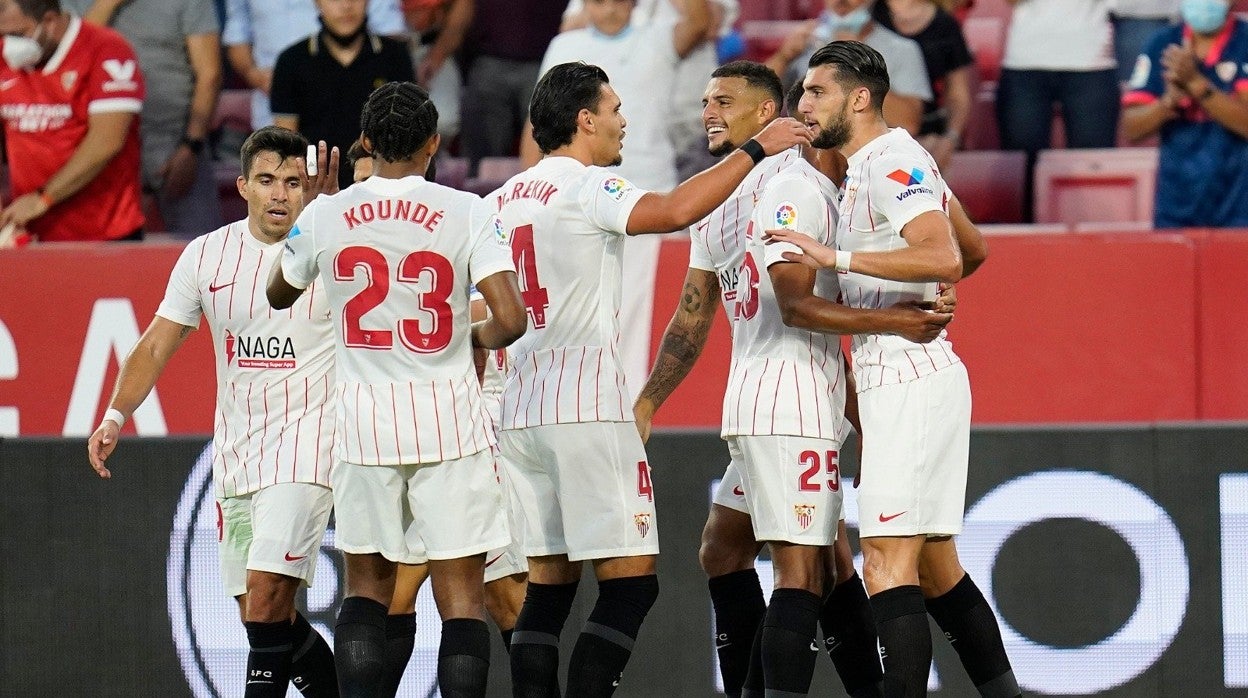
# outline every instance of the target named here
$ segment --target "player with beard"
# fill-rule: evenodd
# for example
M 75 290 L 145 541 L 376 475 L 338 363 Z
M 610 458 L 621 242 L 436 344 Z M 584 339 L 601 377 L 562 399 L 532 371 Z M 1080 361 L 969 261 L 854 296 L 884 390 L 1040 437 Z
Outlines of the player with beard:
M 723 204 L 691 229 L 690 261 L 679 304 L 663 336 L 656 362 L 634 406 L 634 416 L 644 441 L 648 438 L 652 416 L 689 373 L 705 345 L 718 305 L 712 299 L 718 295 L 730 321 L 734 314 L 738 275 L 744 254 L 744 240 L 756 200 L 772 177 L 803 156 L 795 147 L 762 160 Z M 716 646 L 726 695 L 741 695 L 750 662 L 751 649 L 766 609 L 754 562 L 763 545 L 755 539 L 737 462 L 731 461 L 717 489 L 702 536 L 699 560 L 706 573 L 715 615 Z M 881 678 L 870 609 L 862 583 L 856 572 L 842 521 L 835 546 L 835 572 L 827 576 L 837 584 L 820 611 L 826 646 L 849 695 L 868 695 Z M 766 65 L 738 60 L 715 69 L 703 99 L 703 118 L 710 154 L 721 157 L 729 154 L 781 114 L 782 90 L 780 81 Z M 930 318 L 914 309 L 908 319 L 920 324 Z
M 859 506 L 866 581 L 876 617 L 888 695 L 925 696 L 932 650 L 926 615 L 930 613 L 950 640 L 982 696 L 1020 696 L 993 611 L 959 563 L 953 537 L 962 530 L 969 445 L 970 393 L 966 369 L 943 334 L 930 344 L 917 344 L 899 336 L 873 335 L 854 337 L 852 345 L 861 419 L 865 433 Z M 982 239 L 950 221 L 947 209 L 950 195 L 931 156 L 904 131 L 887 127 L 880 111 L 890 80 L 883 59 L 876 51 L 858 42 L 834 41 L 811 56 L 799 111 L 817 131 L 816 146 L 841 149 L 849 165 L 834 245 L 793 231 L 769 231 L 770 242 L 785 244 L 784 259 L 814 268 L 838 270 L 845 303 L 858 308 L 879 308 L 900 301 L 934 298 L 938 283 L 954 283 L 976 267 L 984 255 Z

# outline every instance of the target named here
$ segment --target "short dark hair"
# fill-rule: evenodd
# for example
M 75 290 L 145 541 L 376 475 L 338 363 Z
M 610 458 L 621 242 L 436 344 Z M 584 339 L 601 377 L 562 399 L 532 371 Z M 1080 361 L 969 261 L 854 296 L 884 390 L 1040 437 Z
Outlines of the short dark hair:
M 797 118 L 798 114 L 799 103 L 804 94 L 804 87 L 801 80 L 793 84 L 786 93 L 784 104 L 785 112 L 791 117 Z
M 784 94 L 782 83 L 774 71 L 765 65 L 760 63 L 744 60 L 736 60 L 723 65 L 712 71 L 711 78 L 717 78 L 736 77 L 744 80 L 750 87 L 766 92 L 777 106 L 777 112 L 783 106 Z
M 373 156 L 389 162 L 408 160 L 436 134 L 438 113 L 426 90 L 413 82 L 390 82 L 378 87 L 369 97 L 362 110 L 360 124 L 361 130 L 371 143 Z
M 533 136 L 542 153 L 548 153 L 572 142 L 577 130 L 577 116 L 583 108 L 596 113 L 601 99 L 601 86 L 610 83 L 606 72 L 598 66 L 579 62 L 570 62 L 554 66 L 539 80 L 534 90 L 530 106 L 530 119 L 533 129 Z
M 357 138 L 348 149 L 347 154 L 348 167 L 353 168 L 358 160 L 365 158 L 373 158 L 372 154 L 365 150 L 362 143 L 362 140 Z
M 808 69 L 824 65 L 832 65 L 836 67 L 836 81 L 848 91 L 860 87 L 866 87 L 871 95 L 871 104 L 877 110 L 882 110 L 885 97 L 889 91 L 890 82 L 887 66 L 881 54 L 874 49 L 859 41 L 833 41 L 817 50 L 809 60 Z
M 243 142 L 240 152 L 243 179 L 248 179 L 255 159 L 261 152 L 274 152 L 283 160 L 292 157 L 306 157 L 308 142 L 301 134 L 279 126 L 266 126 L 255 131 Z
M 14 0 L 16 4 L 24 15 L 37 19 L 42 19 L 47 12 L 61 12 L 62 8 L 60 0 Z

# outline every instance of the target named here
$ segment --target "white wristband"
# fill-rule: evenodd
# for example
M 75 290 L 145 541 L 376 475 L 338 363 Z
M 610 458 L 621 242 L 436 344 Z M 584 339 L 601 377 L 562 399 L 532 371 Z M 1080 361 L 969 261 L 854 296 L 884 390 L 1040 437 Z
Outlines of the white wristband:
M 840 250 L 836 250 L 834 268 L 839 271 L 849 271 L 851 263 L 852 253 L 848 251 Z
M 103 421 L 113 421 L 117 424 L 119 429 L 126 423 L 126 416 L 118 410 L 109 407 L 104 414 Z

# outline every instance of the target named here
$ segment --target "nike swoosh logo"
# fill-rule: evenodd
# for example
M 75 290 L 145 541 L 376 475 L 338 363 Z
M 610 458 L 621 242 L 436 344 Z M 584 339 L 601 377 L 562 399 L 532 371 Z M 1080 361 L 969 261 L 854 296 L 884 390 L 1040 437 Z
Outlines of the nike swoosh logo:
M 302 556 L 293 556 L 287 551 L 284 556 L 284 557 L 287 562 L 293 562 L 302 560 L 306 558 L 306 555 Z
M 737 496 L 744 496 L 745 494 L 740 486 L 734 486 L 732 493 Z
M 886 516 L 883 513 L 879 514 L 878 519 L 880 523 L 886 523 L 906 513 L 909 510 Z
M 215 293 L 225 288 L 235 285 L 236 282 L 231 282 L 231 283 L 220 285 L 214 285 L 210 283 L 208 289 L 210 293 Z
M 503 557 L 507 553 L 503 553 L 486 562 L 485 567 L 487 568 L 496 562 Z

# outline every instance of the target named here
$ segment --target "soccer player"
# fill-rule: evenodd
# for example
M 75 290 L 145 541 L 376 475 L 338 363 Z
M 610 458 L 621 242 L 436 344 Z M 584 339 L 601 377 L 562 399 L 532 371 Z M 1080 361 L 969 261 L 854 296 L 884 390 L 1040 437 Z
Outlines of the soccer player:
M 761 161 L 726 201 L 691 229 L 690 261 L 679 304 L 663 337 L 655 365 L 634 406 L 634 416 L 644 441 L 648 437 L 652 416 L 687 375 L 704 347 L 718 305 L 711 300 L 718 295 L 731 322 L 734 315 L 738 275 L 744 255 L 744 239 L 756 199 L 770 179 L 802 156 L 792 148 Z M 699 560 L 707 575 L 715 616 L 716 644 L 725 691 L 730 696 L 740 696 L 746 676 L 753 641 L 766 609 L 754 561 L 762 546 L 755 540 L 737 464 L 731 461 L 715 493 L 703 534 Z M 739 61 L 716 68 L 703 96 L 703 122 L 711 155 L 725 156 L 780 115 L 782 84 L 770 69 L 758 63 Z M 826 647 L 849 694 L 854 695 L 879 681 L 879 664 L 870 609 L 842 528 L 837 537 L 836 592 L 828 596 L 822 612 Z
M 422 175 L 439 144 L 436 110 L 424 89 L 407 82 L 382 85 L 368 99 L 361 120 L 363 145 L 375 158 L 374 176 L 303 211 L 269 280 L 268 297 L 275 309 L 289 307 L 319 276 L 335 317 L 339 408 L 338 459 L 334 485 L 338 545 L 347 555 L 347 591 L 336 625 L 335 642 L 341 690 L 345 696 L 376 696 L 384 663 L 387 607 L 394 593 L 396 566 L 423 542 L 443 627 L 437 681 L 444 697 L 485 695 L 489 657 L 488 629 L 483 618 L 485 552 L 509 543 L 502 509 L 503 498 L 490 448 L 491 436 L 471 352 L 472 347 L 498 349 L 524 334 L 527 320 L 498 220 L 478 197 L 425 181 Z M 476 324 L 469 322 L 468 284 L 477 285 L 493 315 Z
M 620 102 L 600 67 L 569 62 L 550 69 L 535 88 L 531 114 L 534 137 L 546 157 L 489 197 L 497 208 L 517 266 L 532 328 L 511 350 L 513 365 L 503 391 L 501 448 L 525 509 L 525 542 L 530 571 L 528 592 L 512 638 L 512 686 L 516 696 L 546 696 L 558 692 L 558 639 L 571 607 L 584 560 L 592 560 L 600 595 L 570 658 L 568 696 L 609 696 L 618 684 L 640 627 L 659 590 L 654 568 L 658 547 L 653 492 L 645 452 L 628 406 L 631 402 L 616 345 L 622 278 L 621 252 L 625 235 L 666 232 L 686 227 L 723 202 L 761 159 L 807 139 L 806 128 L 792 119 L 778 119 L 713 168 L 662 194 L 642 191 L 604 167 L 619 163 L 625 125 Z
M 334 379 L 332 328 L 325 296 L 319 286 L 289 312 L 272 313 L 258 281 L 261 271 L 276 259 L 305 199 L 336 188 L 337 151 L 332 151 L 327 168 L 322 147 L 318 177 L 308 180 L 303 159 L 308 144 L 301 135 L 269 126 L 252 134 L 242 146 L 238 190 L 248 204 L 248 217 L 193 240 L 181 254 L 155 317 L 122 365 L 107 413 L 88 443 L 88 456 L 99 477 L 112 477 L 105 463 L 116 447 L 121 426 L 148 395 L 172 355 L 205 316 L 216 352 L 217 393 L 213 448 L 213 468 L 219 531 L 221 575 L 227 593 L 237 598 L 250 645 L 245 696 L 285 696 L 290 681 L 307 696 L 338 695 L 329 645 L 295 609 L 294 598 L 300 584 L 310 585 L 330 511 L 334 407 L 330 396 Z
M 852 347 L 861 421 L 865 432 L 859 502 L 866 582 L 876 617 L 888 691 L 907 696 L 925 695 L 932 650 L 926 615 L 930 613 L 953 644 L 972 681 L 984 696 L 1020 696 L 993 611 L 959 563 L 952 536 L 962 531 L 969 445 L 970 393 L 966 370 L 944 335 L 924 346 L 902 337 L 874 334 L 854 338 Z M 963 226 L 953 226 L 945 208 L 950 196 L 933 160 L 906 132 L 887 128 L 880 109 L 890 81 L 881 55 L 859 42 L 836 41 L 820 49 L 810 59 L 800 111 L 817 130 L 815 146 L 841 149 L 849 164 L 835 246 L 795 232 L 776 231 L 771 239 L 793 245 L 780 256 L 818 269 L 837 269 L 845 302 L 856 308 L 879 308 L 898 301 L 933 299 L 938 282 L 955 283 L 983 259 L 983 244 Z

